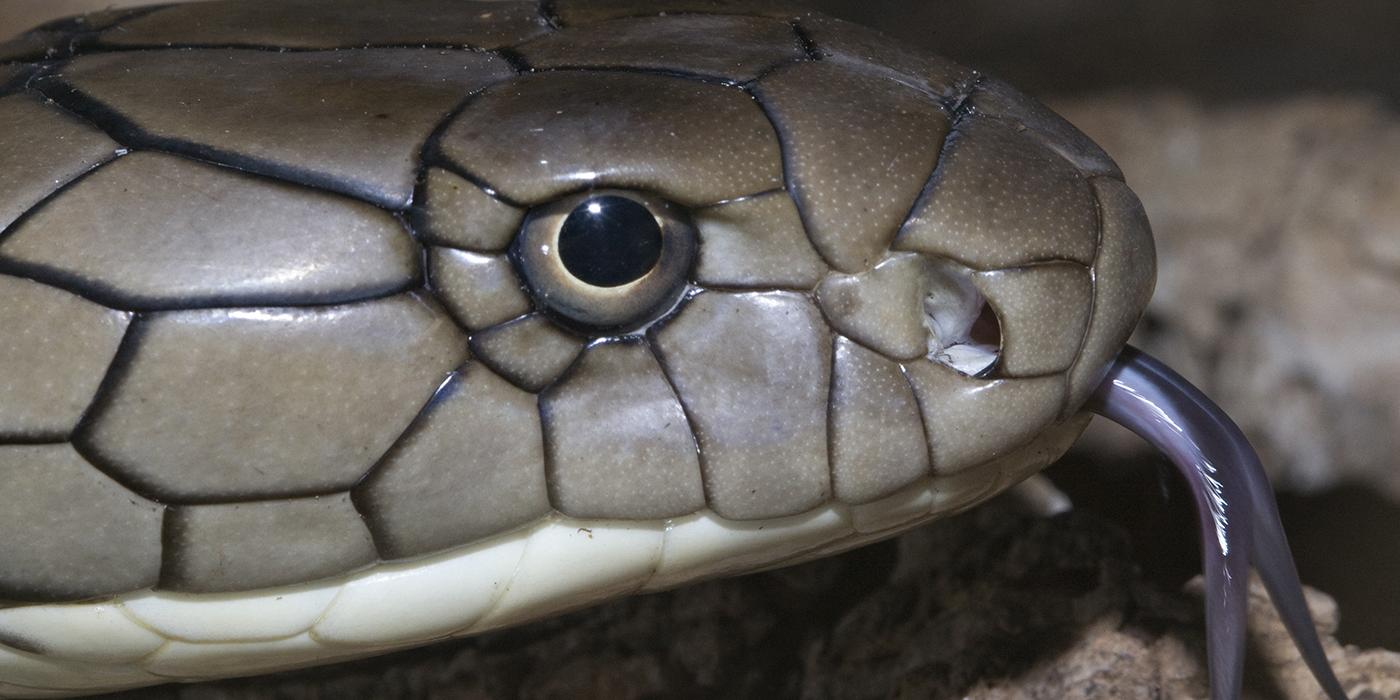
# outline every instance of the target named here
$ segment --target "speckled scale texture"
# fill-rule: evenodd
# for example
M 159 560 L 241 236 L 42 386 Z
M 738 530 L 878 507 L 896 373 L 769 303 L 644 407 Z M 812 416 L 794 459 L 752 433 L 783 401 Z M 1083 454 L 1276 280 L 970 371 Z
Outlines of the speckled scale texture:
M 280 664 L 334 657 L 323 645 L 393 644 L 509 624 L 583 602 L 776 563 L 857 543 L 975 503 L 1055 458 L 1085 425 L 1078 408 L 1131 331 L 1153 287 L 1153 245 L 1141 207 L 1105 154 L 1043 106 L 972 70 L 781 2 L 428 0 L 342 4 L 248 0 L 129 10 L 45 26 L 0 49 L 0 351 L 0 598 L 0 666 L 20 624 L 32 646 L 91 660 L 96 653 L 22 623 L 79 614 L 6 604 L 90 600 L 94 616 L 112 595 L 165 639 L 195 640 L 203 631 L 160 622 L 205 595 L 309 584 L 308 593 L 266 600 L 307 613 L 305 622 L 222 640 L 274 639 Z M 513 243 L 538 207 L 596 187 L 672 202 L 697 246 L 673 303 L 619 331 L 568 324 L 525 281 Z M 66 689 L 118 687 L 189 674 L 214 654 L 237 672 L 279 667 L 274 658 L 170 641 L 156 652 L 134 631 L 122 643 L 149 656 L 136 676 L 76 675 Z M 996 363 L 972 371 L 951 359 L 973 342 L 982 305 L 994 312 Z M 469 611 L 432 585 L 446 575 L 491 605 Z M 21 664 L 10 685 L 40 687 L 44 671 Z M 238 614 L 209 602 L 199 609 L 238 630 Z M 422 608 L 395 607 L 406 590 Z

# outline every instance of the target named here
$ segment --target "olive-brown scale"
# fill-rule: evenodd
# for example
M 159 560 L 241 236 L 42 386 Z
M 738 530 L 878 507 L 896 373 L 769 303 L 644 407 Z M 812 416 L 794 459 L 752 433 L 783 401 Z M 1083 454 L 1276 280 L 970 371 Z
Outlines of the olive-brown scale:
M 918 480 L 974 472 L 1029 446 L 1048 463 L 1085 425 L 1079 410 L 1129 335 L 1153 288 L 1153 249 L 1143 210 L 1108 157 L 1066 122 L 1000 82 L 845 23 L 777 4 L 706 1 L 361 3 L 325 22 L 315 3 L 219 2 L 113 14 L 39 30 L 0 48 L 0 205 L 0 519 L 0 601 L 71 602 L 148 588 L 208 594 L 299 584 L 468 545 L 559 514 L 598 520 L 667 520 L 707 509 L 727 520 L 766 520 L 888 497 Z M 584 211 L 608 192 L 608 205 L 653 215 L 659 262 L 635 279 L 589 285 L 559 252 Z

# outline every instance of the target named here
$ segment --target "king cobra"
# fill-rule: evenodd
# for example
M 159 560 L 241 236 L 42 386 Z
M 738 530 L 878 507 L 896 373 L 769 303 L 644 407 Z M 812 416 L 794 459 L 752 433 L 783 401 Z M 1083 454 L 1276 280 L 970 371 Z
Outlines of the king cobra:
M 1152 291 L 1156 264 L 1146 214 L 1111 158 L 1062 118 L 998 80 L 855 25 L 768 0 L 419 0 L 354 2 L 247 0 L 116 10 L 50 23 L 0 46 L 0 635 L 0 696 L 47 698 L 308 666 L 517 625 L 606 599 L 803 561 L 876 541 L 973 506 L 1031 476 L 1065 453 L 1095 412 L 1127 426 L 1167 452 L 1195 491 L 1202 535 L 1212 696 L 1224 700 L 1240 693 L 1247 580 L 1256 568 L 1308 664 L 1330 698 L 1345 697 L 1319 645 L 1261 466 L 1235 424 L 1174 372 L 1125 344 Z

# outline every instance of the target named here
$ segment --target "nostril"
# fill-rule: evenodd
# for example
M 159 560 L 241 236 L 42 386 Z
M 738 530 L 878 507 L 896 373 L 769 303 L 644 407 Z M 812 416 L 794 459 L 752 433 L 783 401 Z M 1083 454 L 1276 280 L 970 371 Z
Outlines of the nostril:
M 995 311 L 973 284 L 968 270 L 948 263 L 930 265 L 924 278 L 923 295 L 923 321 L 927 334 L 927 357 L 969 376 L 984 376 L 993 370 L 1000 352 L 1001 330 Z
M 1001 341 L 1001 330 L 999 320 L 992 306 L 983 299 L 980 311 L 970 330 L 969 339 L 972 343 L 991 347 L 998 351 Z

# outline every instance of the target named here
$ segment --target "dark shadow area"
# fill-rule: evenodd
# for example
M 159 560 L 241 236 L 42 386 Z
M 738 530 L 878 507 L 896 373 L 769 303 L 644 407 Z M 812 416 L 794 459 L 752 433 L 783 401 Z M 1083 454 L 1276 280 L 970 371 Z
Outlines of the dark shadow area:
M 1337 636 L 1341 642 L 1366 647 L 1400 648 L 1400 598 L 1395 595 L 1395 581 L 1400 578 L 1400 550 L 1395 546 L 1400 520 L 1400 506 L 1363 487 L 1346 486 L 1313 495 L 1281 494 L 1277 499 L 1302 581 L 1333 596 L 1343 612 Z M 1078 510 L 1102 517 L 1127 530 L 1143 577 L 1167 590 L 1177 590 L 1200 571 L 1199 544 L 1191 496 L 1164 458 L 1144 452 L 1141 457 L 1106 461 L 1077 448 L 1045 473 L 1068 494 Z
M 1145 578 L 1166 590 L 1178 590 L 1191 578 L 1201 572 L 1196 516 L 1189 491 L 1164 458 L 1144 451 L 1142 457 L 1122 460 L 1099 458 L 1078 446 L 1044 473 L 1071 498 L 1075 510 L 1093 514 L 1115 523 L 1130 535 L 1136 562 Z
M 1400 5 L 1390 0 L 1354 0 L 1336 3 L 1314 3 L 1303 0 L 1240 0 L 1236 2 L 1136 0 L 1058 0 L 1030 3 L 1002 0 L 949 0 L 942 2 L 910 2 L 906 0 L 810 0 L 814 7 L 842 18 L 858 21 L 1001 77 L 1034 95 L 1077 94 L 1116 89 L 1173 88 L 1210 99 L 1234 99 L 1310 92 L 1366 91 L 1400 99 Z
M 1347 485 L 1316 495 L 1280 494 L 1279 501 L 1282 516 L 1303 577 L 1309 584 L 1327 592 L 1338 600 L 1342 612 L 1338 638 L 1344 642 L 1366 647 L 1400 648 L 1400 596 L 1396 595 L 1400 579 L 1400 548 L 1396 545 L 1400 524 L 1400 506 L 1364 487 Z

